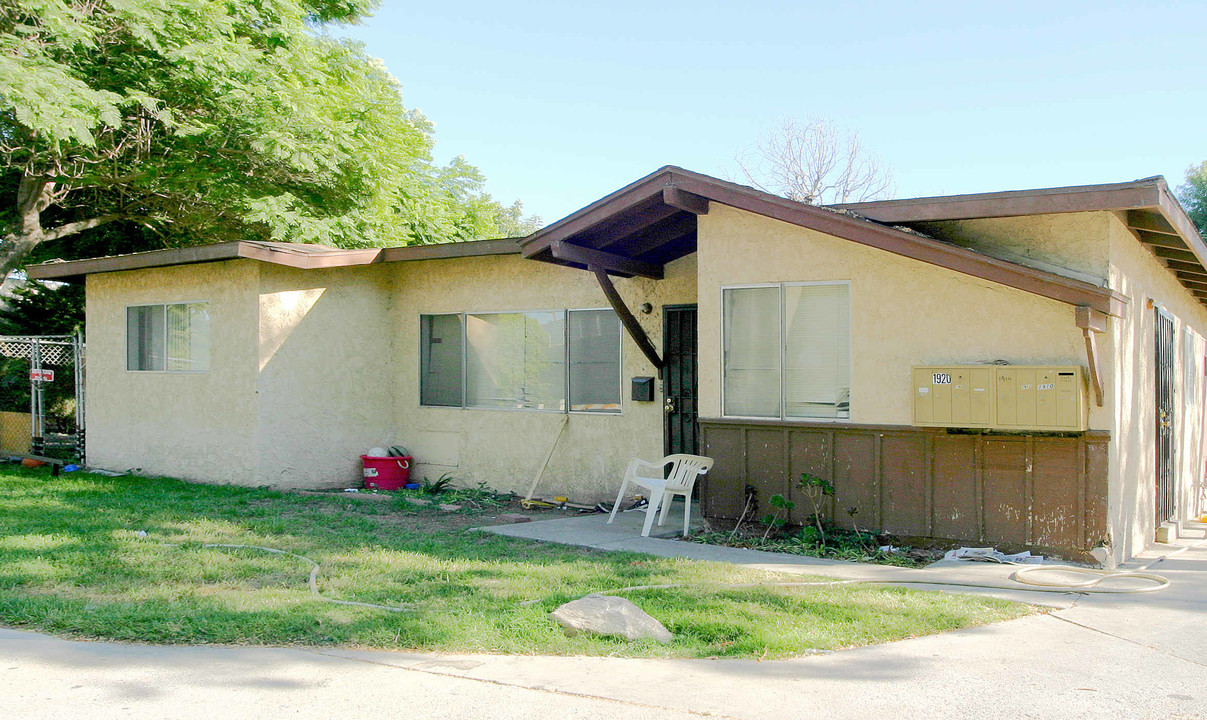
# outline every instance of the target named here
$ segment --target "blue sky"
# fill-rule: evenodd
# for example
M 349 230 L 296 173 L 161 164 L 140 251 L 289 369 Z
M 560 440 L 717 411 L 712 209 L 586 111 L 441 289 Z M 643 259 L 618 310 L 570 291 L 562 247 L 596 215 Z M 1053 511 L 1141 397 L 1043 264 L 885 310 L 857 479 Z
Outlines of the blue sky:
M 528 211 L 551 222 L 664 165 L 672 164 L 723 177 L 735 175 L 734 155 L 786 116 L 824 116 L 853 131 L 894 170 L 898 198 L 1123 181 L 1160 174 L 1178 186 L 1188 166 L 1207 159 L 1207 3 L 1017 2 L 1010 3 L 732 2 L 496 2 L 422 3 L 386 0 L 373 19 L 348 30 L 402 82 L 404 105 L 420 110 L 436 124 L 437 160 L 461 154 L 486 173 L 489 192 L 504 203 L 520 198 Z

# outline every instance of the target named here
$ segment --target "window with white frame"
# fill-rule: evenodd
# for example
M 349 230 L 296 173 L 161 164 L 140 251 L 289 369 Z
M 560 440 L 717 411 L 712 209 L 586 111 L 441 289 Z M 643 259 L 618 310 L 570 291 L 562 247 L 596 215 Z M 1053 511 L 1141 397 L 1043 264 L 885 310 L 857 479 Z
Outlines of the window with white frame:
M 618 318 L 612 310 L 574 310 L 420 315 L 420 404 L 426 406 L 615 413 L 621 411 L 621 336 Z
M 127 371 L 188 372 L 207 372 L 209 368 L 210 342 L 210 321 L 207 302 L 145 305 L 127 307 Z
M 794 283 L 726 288 L 722 289 L 723 335 L 723 412 L 725 416 L 781 419 L 850 418 L 850 312 L 849 283 Z

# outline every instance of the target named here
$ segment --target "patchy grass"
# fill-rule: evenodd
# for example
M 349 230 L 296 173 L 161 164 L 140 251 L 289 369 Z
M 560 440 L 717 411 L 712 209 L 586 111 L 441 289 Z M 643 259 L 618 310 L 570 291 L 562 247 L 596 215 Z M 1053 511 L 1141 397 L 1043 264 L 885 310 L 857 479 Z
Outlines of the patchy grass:
M 364 501 L 335 494 L 325 497 L 152 478 L 112 478 L 75 472 L 52 479 L 46 470 L 0 469 L 0 623 L 73 636 L 162 643 L 341 645 L 431 651 L 699 657 L 783 657 L 887 641 L 1009 619 L 1034 611 L 1028 606 L 988 598 L 871 587 L 726 589 L 724 583 L 785 579 L 776 575 L 724 565 L 528 542 L 463 529 L 464 522 L 491 523 L 492 505 L 451 514 L 458 524 L 448 528 L 444 514 L 395 502 Z M 681 589 L 633 592 L 627 595 L 676 634 L 670 645 L 566 635 L 545 615 L 560 604 L 588 593 L 636 585 L 685 583 Z M 310 566 L 295 558 L 253 551 L 201 547 L 208 542 L 268 546 L 308 556 L 321 563 L 319 586 L 324 595 L 339 599 L 408 607 L 405 614 L 317 601 L 306 588 Z

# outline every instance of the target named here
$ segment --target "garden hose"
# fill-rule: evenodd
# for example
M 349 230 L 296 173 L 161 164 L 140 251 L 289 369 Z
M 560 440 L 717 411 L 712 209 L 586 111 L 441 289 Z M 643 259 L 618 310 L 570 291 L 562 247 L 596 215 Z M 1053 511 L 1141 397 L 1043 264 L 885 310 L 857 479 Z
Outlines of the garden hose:
M 1017 571 L 1008 578 L 1021 585 L 1030 585 L 1035 587 L 1023 587 L 1000 584 L 935 580 L 896 580 L 892 579 L 872 580 L 865 579 L 820 581 L 727 583 L 715 587 L 720 588 L 799 587 L 827 587 L 864 584 L 871 585 L 923 585 L 1048 593 L 1124 594 L 1154 592 L 1169 587 L 1170 583 L 1167 578 L 1153 573 L 1124 571 L 1120 572 L 1103 571 L 1067 566 L 1036 566 Z M 1018 577 L 1040 570 L 1077 572 L 1098 575 L 1094 580 L 1071 583 L 1041 582 L 1032 578 L 1022 579 Z M 683 588 L 689 584 L 674 584 L 631 586 L 597 593 L 603 595 L 615 595 L 636 591 Z M 1135 579 L 1152 581 L 1155 585 L 1136 588 L 1098 588 L 1099 583 L 1116 579 Z
M 364 607 L 385 610 L 391 612 L 413 612 L 412 608 L 386 606 L 377 604 L 333 599 L 325 596 L 320 593 L 317 586 L 317 580 L 320 564 L 311 558 L 280 549 L 258 546 L 239 544 L 224 544 L 212 543 L 200 545 L 204 548 L 247 549 L 288 556 L 311 564 L 311 571 L 309 575 L 308 583 L 311 594 L 320 600 L 338 605 Z M 162 543 L 170 546 L 183 547 L 180 543 Z

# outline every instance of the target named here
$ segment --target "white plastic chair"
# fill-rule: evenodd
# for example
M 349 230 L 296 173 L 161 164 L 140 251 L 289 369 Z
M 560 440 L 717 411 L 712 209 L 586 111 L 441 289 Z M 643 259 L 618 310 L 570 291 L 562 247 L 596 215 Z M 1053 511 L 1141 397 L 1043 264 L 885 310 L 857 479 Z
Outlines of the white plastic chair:
M 697 479 L 709 471 L 715 462 L 712 458 L 686 454 L 672 454 L 654 464 L 635 458 L 630 461 L 608 522 L 612 523 L 623 501 L 630 483 L 646 488 L 650 493 L 642 535 L 649 536 L 655 515 L 661 510 L 658 524 L 663 526 L 673 495 L 684 495 L 685 502 L 683 534 L 687 535 L 689 530 L 692 490 Z M 663 477 L 664 469 L 668 464 L 672 466 L 667 477 Z

